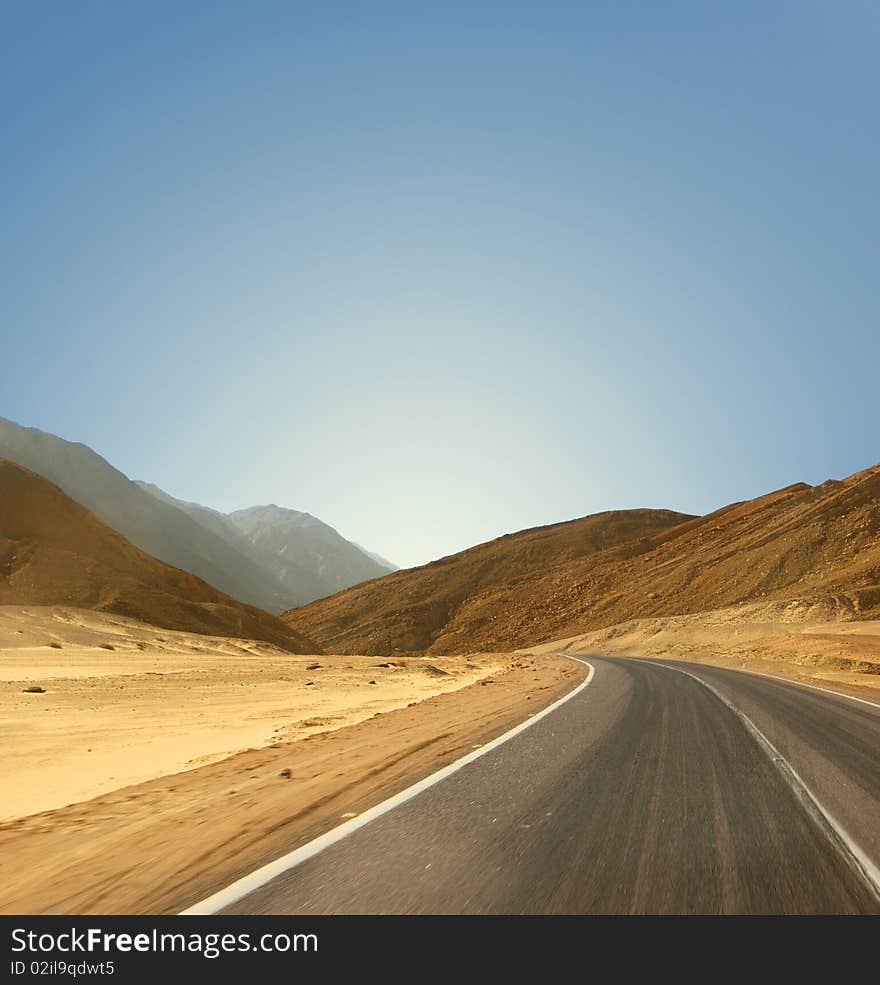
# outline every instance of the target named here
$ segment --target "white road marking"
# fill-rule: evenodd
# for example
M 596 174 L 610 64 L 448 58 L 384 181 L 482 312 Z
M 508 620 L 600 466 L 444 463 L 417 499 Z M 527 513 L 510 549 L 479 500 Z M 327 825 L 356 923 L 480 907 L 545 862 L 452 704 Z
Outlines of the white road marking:
M 532 726 L 583 691 L 592 681 L 596 669 L 588 661 L 569 655 L 565 656 L 588 667 L 589 671 L 584 681 L 570 692 L 541 711 L 530 715 L 526 720 L 495 739 L 359 815 L 247 875 L 183 911 L 181 915 L 206 915 L 213 914 L 234 903 L 352 834 L 369 823 L 410 800 L 511 739 Z
M 880 709 L 880 704 L 857 696 L 852 695 L 829 688 L 823 687 L 792 679 L 780 677 L 756 671 L 742 670 L 740 672 L 748 673 L 755 676 L 759 676 L 819 691 L 824 693 L 858 702 Z
M 744 712 L 712 685 L 688 670 L 651 660 L 642 661 L 664 669 L 672 670 L 692 678 L 712 693 L 730 710 L 737 715 L 777 768 L 800 801 L 810 810 L 816 820 L 844 857 L 862 878 L 876 898 L 880 900 L 880 869 L 810 790 L 803 779 L 769 739 Z

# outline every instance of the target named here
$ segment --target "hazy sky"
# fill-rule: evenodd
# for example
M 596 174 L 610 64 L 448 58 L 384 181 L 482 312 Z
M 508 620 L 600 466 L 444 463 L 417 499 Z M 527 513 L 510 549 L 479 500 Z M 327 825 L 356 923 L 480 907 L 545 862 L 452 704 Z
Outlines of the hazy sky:
M 880 460 L 880 330 L 878 304 L 880 245 L 880 7 L 872 0 L 721 2 L 555 2 L 71 3 L 4 2 L 0 48 L 0 301 L 2 308 L 0 415 L 87 443 L 132 477 L 153 480 L 173 494 L 227 510 L 268 501 L 309 511 L 405 566 L 517 529 L 616 507 L 657 506 L 700 512 L 792 482 L 842 476 Z

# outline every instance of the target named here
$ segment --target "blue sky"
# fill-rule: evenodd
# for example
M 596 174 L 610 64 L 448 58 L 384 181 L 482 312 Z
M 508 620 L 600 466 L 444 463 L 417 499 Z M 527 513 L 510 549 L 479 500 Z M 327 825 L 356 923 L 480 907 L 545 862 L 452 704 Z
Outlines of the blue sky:
M 3 3 L 0 43 L 0 298 L 3 304 L 0 415 L 89 444 L 132 477 L 150 479 L 176 495 L 227 510 L 265 501 L 307 510 L 403 565 L 422 562 L 508 531 L 611 508 L 657 505 L 698 513 L 796 481 L 841 476 L 878 461 L 880 175 L 880 8 L 866 0 L 837 2 L 291 3 Z

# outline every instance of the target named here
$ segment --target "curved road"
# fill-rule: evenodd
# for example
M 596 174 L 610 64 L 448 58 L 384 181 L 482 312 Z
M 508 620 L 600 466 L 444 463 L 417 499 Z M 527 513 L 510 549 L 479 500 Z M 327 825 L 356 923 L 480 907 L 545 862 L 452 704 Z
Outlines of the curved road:
M 533 726 L 409 800 L 223 909 L 227 913 L 313 914 L 342 913 L 588 914 L 667 913 L 880 913 L 880 706 L 772 679 L 693 663 L 589 658 L 596 671 L 589 686 Z

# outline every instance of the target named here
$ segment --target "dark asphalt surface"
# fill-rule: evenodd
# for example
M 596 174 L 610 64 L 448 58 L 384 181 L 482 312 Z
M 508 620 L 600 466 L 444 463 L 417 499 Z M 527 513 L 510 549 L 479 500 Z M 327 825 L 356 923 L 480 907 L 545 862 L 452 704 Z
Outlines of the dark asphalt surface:
M 734 913 L 759 914 L 880 913 L 877 896 L 811 812 L 737 714 L 708 689 L 676 667 L 699 675 L 743 711 L 780 751 L 823 805 L 876 863 L 880 856 L 880 709 L 773 680 L 707 666 L 590 657 L 597 672 L 588 688 L 531 728 L 226 909 L 226 913 L 280 914 L 401 913 L 523 914 Z

